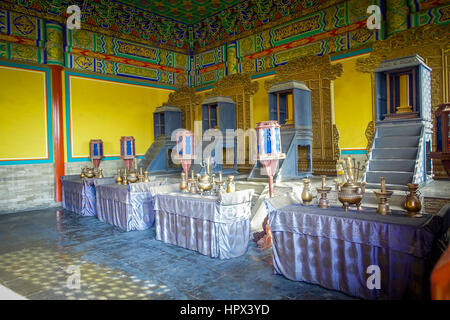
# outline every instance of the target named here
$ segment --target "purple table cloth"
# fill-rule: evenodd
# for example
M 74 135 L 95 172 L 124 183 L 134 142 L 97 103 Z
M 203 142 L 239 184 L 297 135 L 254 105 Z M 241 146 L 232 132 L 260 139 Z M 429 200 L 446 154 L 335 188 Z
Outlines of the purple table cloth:
M 167 194 L 158 194 L 155 200 L 156 220 L 155 218 L 156 239 L 168 243 L 180 246 L 214 258 L 229 259 L 243 255 L 247 250 L 250 237 L 250 227 L 251 201 L 254 190 L 250 189 L 222 195 L 222 197 L 193 195 L 179 192 Z
M 153 225 L 155 217 L 154 204 L 154 198 L 156 194 L 166 192 L 171 192 L 179 189 L 179 184 L 174 184 L 161 186 L 162 181 L 154 181 L 145 183 L 134 183 L 127 185 L 119 185 L 115 184 L 98 186 L 96 190 L 97 192 L 97 216 L 99 220 L 116 226 L 125 231 L 142 230 L 148 229 Z
M 84 216 L 96 216 L 96 186 L 104 184 L 113 184 L 115 179 L 111 177 L 99 179 L 100 178 L 89 178 L 81 179 L 79 175 L 68 175 L 61 177 L 62 185 L 62 204 L 63 208 L 74 212 Z
M 429 275 L 434 262 L 444 250 L 445 245 L 439 248 L 439 241 L 445 240 L 450 224 L 450 206 L 443 208 L 437 215 L 425 215 L 420 218 L 409 218 L 401 211 L 393 211 L 392 215 L 380 216 L 374 208 L 364 208 L 363 212 L 350 211 L 345 213 L 339 206 L 328 209 L 321 209 L 315 206 L 305 206 L 293 203 L 293 195 L 289 201 L 283 200 L 279 197 L 266 200 L 266 206 L 269 213 L 269 223 L 272 234 L 274 273 L 283 275 L 290 280 L 310 282 L 354 296 L 369 299 L 422 299 L 427 298 L 429 286 Z M 367 282 L 373 271 L 368 272 L 368 266 L 378 266 L 380 270 L 380 288 L 368 288 Z

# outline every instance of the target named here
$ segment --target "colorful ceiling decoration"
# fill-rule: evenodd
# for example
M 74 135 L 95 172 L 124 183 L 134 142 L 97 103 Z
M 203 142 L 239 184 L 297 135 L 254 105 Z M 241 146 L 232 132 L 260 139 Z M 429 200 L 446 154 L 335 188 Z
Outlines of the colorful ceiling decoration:
M 243 1 L 241 0 L 158 0 L 120 0 L 119 2 L 137 7 L 148 11 L 183 23 L 189 25 L 196 23 L 212 15 L 219 13 L 224 10 Z

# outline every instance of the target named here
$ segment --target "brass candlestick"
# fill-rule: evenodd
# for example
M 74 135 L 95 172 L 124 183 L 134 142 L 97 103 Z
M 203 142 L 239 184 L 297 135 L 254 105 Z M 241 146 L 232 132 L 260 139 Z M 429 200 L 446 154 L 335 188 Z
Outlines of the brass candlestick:
M 330 206 L 329 201 L 327 197 L 327 195 L 331 190 L 332 188 L 326 186 L 326 176 L 324 175 L 321 176 L 322 181 L 322 185 L 320 188 L 316 188 L 318 193 L 321 195 L 321 196 L 318 202 L 318 207 L 321 208 L 329 208 Z
M 393 192 L 391 191 L 387 191 L 386 188 L 385 183 L 385 179 L 384 177 L 380 177 L 381 190 L 379 191 L 373 191 L 379 201 L 377 212 L 378 213 L 382 215 L 387 215 L 385 214 L 391 213 L 390 207 L 388 201 L 388 199 L 392 196 Z
M 149 172 L 148 171 L 144 171 L 144 182 L 150 182 Z
M 144 182 L 144 176 L 142 166 L 139 170 L 138 179 L 139 182 Z
M 128 183 L 127 176 L 128 178 L 127 172 L 126 168 L 123 176 L 122 184 L 125 185 L 129 184 Z
M 193 194 L 197 193 L 197 189 L 196 184 L 197 181 L 194 176 L 194 172 L 192 169 L 191 174 L 191 178 L 187 181 L 189 181 L 189 193 Z

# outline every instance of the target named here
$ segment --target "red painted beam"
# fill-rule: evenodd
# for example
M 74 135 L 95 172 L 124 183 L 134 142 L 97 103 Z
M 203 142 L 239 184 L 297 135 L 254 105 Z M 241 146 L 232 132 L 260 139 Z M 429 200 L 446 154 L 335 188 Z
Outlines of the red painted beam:
M 51 98 L 52 102 L 53 134 L 54 159 L 55 167 L 55 180 L 56 202 L 62 202 L 62 191 L 61 176 L 64 176 L 65 169 L 64 168 L 64 146 L 63 123 L 63 115 L 62 92 L 62 72 L 63 68 L 59 66 L 51 66 Z

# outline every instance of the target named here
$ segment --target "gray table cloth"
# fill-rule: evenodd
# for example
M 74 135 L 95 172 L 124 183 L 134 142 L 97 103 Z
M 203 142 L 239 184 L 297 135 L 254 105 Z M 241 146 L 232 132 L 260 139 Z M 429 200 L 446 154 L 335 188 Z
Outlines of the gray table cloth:
M 96 216 L 96 186 L 104 184 L 114 184 L 114 177 L 100 178 L 87 178 L 81 179 L 79 175 L 69 175 L 61 177 L 62 185 L 62 204 L 63 208 L 74 212 L 84 216 Z
M 450 224 L 450 207 L 444 208 L 436 215 L 425 215 L 420 218 L 407 218 L 404 212 L 393 211 L 391 215 L 384 216 L 377 214 L 374 208 L 364 208 L 363 212 L 352 211 L 346 212 L 340 207 L 333 207 L 329 209 L 321 209 L 315 206 L 303 206 L 297 202 L 296 195 L 291 195 L 269 199 L 265 201 L 269 215 L 269 223 L 272 235 L 274 273 L 283 275 L 288 279 L 313 283 L 351 295 L 367 299 L 426 299 L 429 286 L 428 279 L 433 263 L 443 250 L 443 246 L 439 247 L 439 241 L 445 241 Z M 381 287 L 368 289 L 367 281 L 372 272 L 368 273 L 368 267 L 374 265 L 380 267 Z
M 153 225 L 155 217 L 154 204 L 154 199 L 155 195 L 161 192 L 172 192 L 179 189 L 179 184 L 166 185 L 162 186 L 163 180 L 144 183 L 134 183 L 127 185 L 117 185 L 117 184 L 97 186 L 97 216 L 99 220 L 116 226 L 125 231 L 142 230 L 148 229 Z
M 253 188 L 223 195 L 222 197 L 194 195 L 183 193 L 158 194 L 155 199 L 155 205 L 156 217 L 155 221 L 156 239 L 161 241 L 197 251 L 212 258 L 227 259 L 243 255 L 247 250 L 250 237 L 250 226 L 251 200 L 254 192 Z

